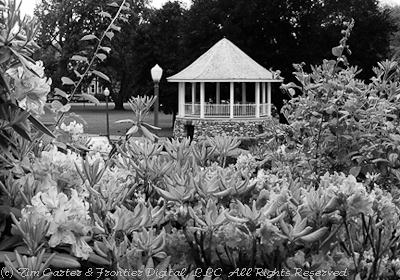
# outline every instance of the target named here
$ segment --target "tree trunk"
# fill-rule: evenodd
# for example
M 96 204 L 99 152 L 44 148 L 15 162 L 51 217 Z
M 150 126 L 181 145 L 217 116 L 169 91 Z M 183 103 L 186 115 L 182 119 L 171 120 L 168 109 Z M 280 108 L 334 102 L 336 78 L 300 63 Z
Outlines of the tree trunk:
M 125 110 L 124 105 L 123 99 L 121 98 L 115 98 L 117 99 L 112 99 L 114 100 L 114 104 L 115 104 L 114 110 Z

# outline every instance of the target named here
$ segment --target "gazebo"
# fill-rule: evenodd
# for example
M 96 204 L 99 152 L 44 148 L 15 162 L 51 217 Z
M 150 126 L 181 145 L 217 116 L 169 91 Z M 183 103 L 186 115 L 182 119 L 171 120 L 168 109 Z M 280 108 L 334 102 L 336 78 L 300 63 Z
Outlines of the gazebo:
M 266 127 L 272 121 L 271 112 L 271 83 L 282 83 L 283 79 L 278 75 L 264 68 L 252 59 L 229 40 L 223 38 L 185 69 L 173 76 L 167 78 L 168 82 L 179 82 L 178 95 L 178 114 L 175 121 L 174 130 L 174 138 L 191 137 L 195 139 L 201 136 L 210 136 L 224 134 L 241 137 L 253 137 L 263 132 Z

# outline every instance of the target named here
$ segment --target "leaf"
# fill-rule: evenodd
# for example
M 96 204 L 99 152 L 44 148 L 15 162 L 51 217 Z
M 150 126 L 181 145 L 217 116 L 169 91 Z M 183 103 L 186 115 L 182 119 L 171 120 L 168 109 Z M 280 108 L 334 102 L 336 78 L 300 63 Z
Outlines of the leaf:
M 170 193 L 157 187 L 154 188 L 159 192 L 159 194 L 165 198 L 167 200 L 174 201 L 178 201 L 178 198 L 177 198 Z
M 306 242 L 315 242 L 322 238 L 325 233 L 326 233 L 328 229 L 327 227 L 323 227 L 310 234 L 300 237 L 300 239 Z
M 343 51 L 343 46 L 339 46 L 332 48 L 332 54 L 337 57 L 340 57 L 342 55 Z
M 96 105 L 100 105 L 100 104 L 99 100 L 95 97 L 89 94 L 82 94 L 81 96 L 85 99 L 96 104 Z
M 109 266 L 111 264 L 110 261 L 105 258 L 102 257 L 94 253 L 90 253 L 90 255 L 88 259 L 89 262 L 102 266 Z
M 61 107 L 62 109 L 63 105 L 60 101 L 56 100 L 51 103 L 51 108 L 56 111 L 58 111 Z
M 35 61 L 32 61 L 32 59 L 26 56 L 25 56 L 17 51 L 12 49 L 13 48 L 9 48 L 19 60 L 23 65 L 25 67 L 37 76 L 40 77 L 36 71 L 32 68 L 28 62 L 35 64 Z
M 148 129 L 142 126 L 140 128 L 142 133 L 143 133 L 144 136 L 152 141 L 156 140 L 155 139 L 155 138 L 159 139 L 158 138 L 155 134 L 151 133 Z
M 374 163 L 377 163 L 382 162 L 387 163 L 391 164 L 390 163 L 387 159 L 379 158 L 377 159 L 375 159 L 370 162 Z
M 108 32 L 106 32 L 106 35 L 111 41 L 114 36 L 114 33 L 110 31 Z
M 8 144 L 6 139 L 0 134 L 0 147 L 3 152 L 9 159 L 13 159 L 13 157 L 8 148 Z
M 107 57 L 108 56 L 102 53 L 98 53 L 97 55 L 96 53 L 96 57 L 100 59 L 102 61 L 104 61 Z
M 81 74 L 76 70 L 74 70 L 75 75 L 79 78 L 80 78 L 84 75 Z
M 154 126 L 147 123 L 142 123 L 142 126 L 145 126 L 155 130 L 161 130 L 161 128 L 159 127 Z
M 80 61 L 88 62 L 88 61 L 87 57 L 82 56 L 78 55 L 73 55 L 75 56 L 72 56 L 71 60 Z
M 110 80 L 108 76 L 101 72 L 96 70 L 93 70 L 92 73 L 105 80 L 109 82 L 110 82 Z
M 75 82 L 69 78 L 67 77 L 62 77 L 61 80 L 62 80 L 62 84 L 65 85 L 75 85 Z
M 83 123 L 83 124 L 87 125 L 87 123 L 83 117 L 73 112 L 72 112 L 70 113 L 69 113 L 68 117 L 69 117 L 73 119 Z
M 66 106 L 62 106 L 61 109 L 60 107 L 58 111 L 60 112 L 64 112 L 64 113 L 69 111 L 71 109 L 71 105 L 69 104 L 64 105 Z
M 73 146 L 74 147 L 78 149 L 83 151 L 90 152 L 89 148 L 84 145 L 80 143 L 74 143 Z
M 99 40 L 95 35 L 91 34 L 87 35 L 86 35 L 81 38 L 81 40 L 91 40 L 95 39 Z
M 111 2 L 113 3 L 108 4 L 108 6 L 119 8 L 119 5 L 115 2 Z
M 7 215 L 11 215 L 11 213 L 14 214 L 15 217 L 20 218 L 21 216 L 21 210 L 18 209 L 18 208 L 7 206 L 0 206 L 0 213 Z
M 105 17 L 112 18 L 112 17 L 108 12 L 102 11 L 98 13 L 100 16 Z
M 25 111 L 21 109 L 17 111 L 17 115 L 13 118 L 11 124 L 10 122 L 10 126 L 12 124 L 16 124 L 26 121 L 29 115 L 30 115 L 29 112 Z
M 69 98 L 68 94 L 60 89 L 59 88 L 55 88 L 55 94 L 63 97 L 67 99 Z
M 159 252 L 155 254 L 152 256 L 156 258 L 163 259 L 167 257 L 167 256 L 165 252 Z
M 160 262 L 156 268 L 156 271 L 168 271 L 168 267 L 170 263 L 171 256 L 168 256 L 168 257 L 164 259 L 164 260 Z
M 117 124 L 122 123 L 137 123 L 131 119 L 123 119 L 125 120 L 120 120 L 113 122 Z
M 0 244 L 0 251 L 6 251 L 8 250 L 16 247 L 16 245 L 21 244 L 25 244 L 21 236 L 9 236 L 2 240 L 2 241 Z M 16 217 L 18 217 L 17 215 Z M 15 213 L 14 214 L 15 216 Z
M 29 121 L 41 132 L 48 135 L 49 136 L 53 138 L 55 138 L 54 134 L 41 122 L 34 117 L 35 116 L 30 115 L 28 118 Z
M 100 49 L 106 51 L 104 52 L 110 53 L 111 49 L 110 47 L 100 47 Z
M 126 134 L 127 136 L 133 134 L 137 132 L 139 128 L 137 125 L 133 125 L 128 131 Z
M 5 53 L 3 53 L 0 57 L 0 64 L 4 63 L 5 62 L 10 60 L 11 58 L 11 52 L 8 50 L 6 50 Z
M 351 168 L 349 172 L 349 174 L 354 175 L 352 176 L 357 177 L 359 174 L 361 170 L 361 167 L 359 166 L 355 166 Z
M 25 128 L 24 128 L 19 124 L 15 124 L 11 126 L 20 136 L 29 141 L 31 141 L 31 138 L 27 132 Z
M 118 32 L 120 32 L 121 28 L 113 24 L 110 25 L 111 29 L 112 29 Z

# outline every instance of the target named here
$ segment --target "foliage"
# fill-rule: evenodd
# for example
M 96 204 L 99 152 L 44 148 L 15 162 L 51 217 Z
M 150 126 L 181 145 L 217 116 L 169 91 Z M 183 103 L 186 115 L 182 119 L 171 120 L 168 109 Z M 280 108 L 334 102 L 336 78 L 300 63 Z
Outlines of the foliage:
M 339 32 L 341 23 L 352 18 L 357 22 L 351 43 L 354 53 L 352 61 L 363 69 L 361 75 L 363 79 L 369 79 L 373 74 L 371 70 L 376 63 L 387 56 L 390 36 L 396 29 L 389 16 L 389 11 L 380 7 L 378 1 L 372 0 L 347 0 L 334 1 L 330 0 L 318 1 L 294 0 L 286 1 L 284 5 L 280 0 L 265 1 L 261 0 L 255 0 L 250 2 L 243 0 L 220 0 L 216 1 L 208 0 L 195 0 L 191 6 L 186 16 L 187 20 L 184 26 L 184 45 L 187 52 L 186 59 L 186 65 L 198 57 L 224 36 L 233 42 L 241 49 L 266 68 L 281 69 L 283 77 L 292 82 L 292 63 L 304 61 L 312 65 L 319 63 L 325 58 L 329 56 L 329 50 L 340 38 Z M 278 99 L 273 101 L 277 104 Z
M 75 77 L 74 69 L 83 74 L 86 65 L 84 60 L 76 60 L 77 56 L 89 57 L 94 51 L 95 44 L 91 41 L 86 45 L 80 40 L 84 35 L 91 34 L 100 37 L 106 27 L 107 19 L 113 14 L 115 7 L 109 6 L 109 1 L 62 1 L 46 0 L 38 5 L 34 14 L 40 18 L 41 25 L 39 32 L 38 41 L 43 48 L 37 55 L 46 61 L 46 65 L 50 65 L 47 70 L 52 72 L 52 76 L 59 79 L 65 76 L 71 78 Z M 135 34 L 137 26 L 146 15 L 145 1 L 125 1 L 126 5 L 122 12 L 125 20 L 120 17 L 118 24 L 110 25 L 110 40 L 103 42 L 102 52 L 112 59 L 102 59 L 96 62 L 97 69 L 107 75 L 108 79 L 99 81 L 101 85 L 109 86 L 111 96 L 116 105 L 115 109 L 123 109 L 123 102 L 126 102 L 132 91 L 132 73 L 134 66 L 132 59 L 132 53 L 136 43 Z M 77 89 L 85 88 L 95 75 L 84 75 L 82 86 Z M 62 88 L 62 83 L 56 83 L 55 87 Z M 76 61 L 71 64 L 71 59 Z M 68 91 L 67 87 L 62 90 Z
M 133 97 L 129 100 L 129 104 L 132 110 L 135 114 L 136 120 L 129 119 L 116 121 L 116 123 L 131 123 L 132 127 L 127 131 L 126 136 L 129 136 L 139 131 L 140 131 L 141 135 L 153 141 L 157 138 L 158 140 L 158 136 L 150 132 L 149 128 L 153 130 L 159 130 L 160 128 L 151 125 L 143 121 L 145 117 L 148 113 L 155 102 L 157 97 L 138 97 Z
M 0 2 L 1 11 L 0 16 L 1 25 L 0 62 L 0 85 L 1 89 L 0 108 L 0 154 L 1 162 L 0 164 L 2 172 L 14 164 L 22 161 L 25 154 L 31 152 L 35 147 L 35 145 L 30 145 L 29 140 L 35 142 L 43 133 L 53 137 L 53 134 L 36 118 L 42 114 L 48 92 L 52 81 L 44 76 L 42 62 L 33 60 L 29 57 L 38 46 L 34 41 L 36 33 L 36 20 L 25 17 L 21 19 L 19 8 L 14 1 Z
M 40 25 L 37 38 L 38 43 L 42 48 L 35 54 L 44 60 L 47 66 L 47 71 L 53 78 L 55 87 L 62 88 L 61 78 L 65 76 L 70 77 L 74 76 L 73 71 L 74 67 L 70 64 L 72 55 L 81 54 L 89 55 L 93 52 L 81 39 L 84 35 L 93 33 L 99 37 L 100 30 L 103 30 L 105 23 L 100 13 L 104 10 L 108 1 L 85 1 L 83 4 L 78 1 L 58 1 L 46 0 L 41 2 L 36 6 L 35 15 L 39 19 Z M 100 10 L 98 6 L 104 6 Z M 104 12 L 110 12 L 107 8 Z M 80 65 L 85 67 L 85 64 Z
M 269 277 L 280 279 L 397 279 L 400 275 L 399 243 L 400 193 L 397 188 L 399 181 L 397 168 L 399 139 L 397 102 L 399 85 L 397 64 L 389 60 L 379 63 L 371 83 L 367 84 L 356 78 L 357 68 L 349 65 L 346 55 L 350 54 L 348 41 L 355 22 L 346 22 L 338 47 L 331 49 L 336 60 L 325 60 L 321 66 L 312 66 L 312 73 L 305 72 L 303 64 L 294 64 L 299 84 L 283 84 L 283 89 L 293 96 L 284 109 L 290 125 L 272 125 L 267 137 L 247 153 L 238 155 L 235 163 L 228 164 L 227 157 L 237 151 L 241 141 L 226 135 L 192 141 L 188 139 L 157 142 L 144 120 L 155 98 L 140 97 L 132 99 L 130 103 L 136 119 L 127 121 L 133 124 L 128 135 L 140 129 L 145 137 L 138 140 L 128 137 L 105 155 L 96 149 L 86 149 L 84 154 L 73 145 L 86 141 L 80 124 L 61 121 L 69 105 L 51 104 L 60 122 L 57 141 L 37 136 L 31 143 L 29 131 L 18 129 L 13 125 L 31 113 L 17 107 L 17 99 L 6 103 L 11 113 L 3 113 L 3 134 L 11 135 L 5 140 L 16 139 L 2 146 L 1 163 L 4 167 L 0 183 L 0 260 L 3 275 L 13 272 L 16 279 L 24 279 L 20 268 L 36 269 L 40 274 L 31 275 L 29 279 L 48 279 L 56 275 L 44 275 L 44 271 L 68 271 L 72 273 L 64 278 L 129 279 L 258 279 Z M 99 58 L 99 50 L 104 48 L 101 38 L 88 33 L 84 38 L 98 41 L 92 57 L 74 57 L 88 62 L 83 74 L 105 75 L 91 68 Z M 15 99 L 29 96 L 19 92 L 20 70 L 13 69 L 15 88 L 7 92 Z M 48 86 L 46 79 L 22 72 L 40 88 Z M 76 81 L 64 77 L 63 82 L 77 89 L 84 77 Z M 39 108 L 44 95 L 38 94 L 35 105 L 31 110 Z M 22 60 L 22 66 L 34 71 L 34 65 Z M 120 11 L 128 7 L 123 4 L 111 4 Z M 117 11 L 105 33 L 120 15 Z M 45 131 L 37 120 L 34 125 Z
M 342 62 L 346 66 L 347 60 L 343 53 L 348 47 L 346 42 L 353 25 L 351 21 L 343 31 L 344 35 L 340 45 L 332 50 L 337 60 L 324 60 L 323 65 L 312 67 L 312 73 L 306 73 L 301 64 L 295 64 L 295 75 L 301 86 L 293 84 L 284 85 L 284 89 L 294 93 L 295 89 L 302 91 L 300 95 L 290 100 L 284 108 L 289 119 L 291 133 L 288 141 L 300 146 L 301 152 L 306 155 L 307 164 L 313 169 L 315 174 L 321 175 L 328 171 L 336 171 L 354 175 L 363 180 L 371 174 L 379 174 L 379 184 L 389 189 L 399 183 L 399 175 L 397 170 L 398 138 L 399 133 L 398 126 L 398 90 L 399 80 L 397 63 L 389 60 L 381 62 L 373 69 L 375 74 L 370 84 L 366 84 L 355 77 L 358 72 L 358 68 L 350 65 L 344 69 L 340 66 Z
M 316 64 L 329 55 L 329 49 L 339 38 L 340 22 L 354 18 L 357 22 L 351 43 L 355 54 L 351 60 L 362 68 L 361 78 L 368 79 L 373 75 L 372 66 L 388 55 L 391 32 L 396 32 L 396 26 L 389 16 L 389 9 L 381 8 L 376 0 L 304 1 L 294 0 L 286 1 L 284 6 L 279 0 L 268 1 L 254 0 L 250 2 L 243 0 L 226 1 L 195 0 L 189 8 L 185 7 L 179 2 L 168 2 L 159 9 L 150 9 L 145 1 L 130 1 L 129 22 L 118 24 L 121 29 L 107 46 L 113 49 L 109 59 L 99 64 L 99 69 L 110 78 L 110 91 L 117 110 L 123 109 L 123 102 L 127 102 L 131 96 L 148 95 L 152 94 L 152 82 L 149 74 L 152 67 L 157 63 L 164 69 L 165 77 L 172 76 L 192 62 L 220 39 L 226 37 L 266 68 L 281 69 L 283 77 L 291 80 L 292 65 L 294 61 L 306 61 L 311 64 Z M 46 48 L 36 55 L 46 62 L 47 68 L 51 73 L 56 87 L 62 87 L 58 82 L 62 76 L 72 77 L 70 58 L 79 52 L 86 53 L 92 51 L 79 40 L 85 34 L 92 33 L 96 35 L 104 28 L 104 23 L 99 15 L 91 12 L 99 8 L 103 11 L 110 13 L 105 1 L 62 1 L 46 0 L 39 5 L 36 12 L 42 24 L 39 33 L 39 42 Z M 176 115 L 177 107 L 176 87 L 162 78 L 160 86 L 160 103 L 164 112 Z M 273 88 L 273 101 L 280 110 L 283 98 L 278 89 Z
M 133 90 L 133 95 L 153 94 L 153 83 L 150 75 L 150 70 L 154 65 L 159 64 L 163 69 L 163 73 L 166 78 L 175 74 L 180 70 L 187 66 L 186 62 L 183 58 L 183 54 L 185 53 L 183 41 L 184 35 L 182 31 L 183 27 L 186 23 L 186 16 L 187 10 L 178 2 L 166 2 L 160 9 L 150 11 L 147 15 L 147 20 L 138 26 L 135 36 L 135 40 L 141 43 L 135 45 L 133 51 L 133 62 L 136 67 L 133 72 L 134 85 Z M 161 79 L 160 84 L 160 91 L 159 95 L 161 107 L 160 108 L 164 113 L 176 115 L 178 108 L 178 99 L 176 93 L 176 83 L 167 83 L 166 79 Z

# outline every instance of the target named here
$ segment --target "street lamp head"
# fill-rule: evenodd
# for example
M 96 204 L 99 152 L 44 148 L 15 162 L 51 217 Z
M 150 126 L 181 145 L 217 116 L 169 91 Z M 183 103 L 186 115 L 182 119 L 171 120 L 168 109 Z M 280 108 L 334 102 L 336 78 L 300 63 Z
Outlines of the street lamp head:
M 161 67 L 157 64 L 151 69 L 151 74 L 153 81 L 154 82 L 158 83 L 160 81 L 162 74 L 163 71 Z
M 110 92 L 108 88 L 106 87 L 103 92 L 104 96 L 108 97 L 110 94 Z

